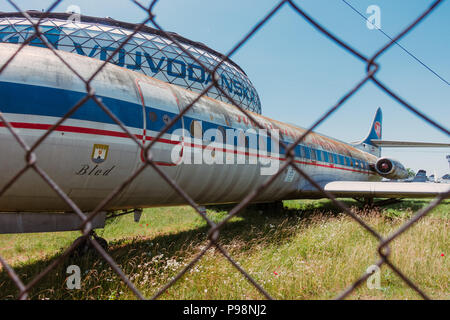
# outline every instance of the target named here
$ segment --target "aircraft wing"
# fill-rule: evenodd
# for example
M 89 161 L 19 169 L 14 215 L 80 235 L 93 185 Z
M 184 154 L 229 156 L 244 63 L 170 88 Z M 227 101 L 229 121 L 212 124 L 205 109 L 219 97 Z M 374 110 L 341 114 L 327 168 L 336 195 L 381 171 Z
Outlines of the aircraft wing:
M 427 183 L 421 182 L 377 182 L 355 181 L 335 181 L 327 183 L 324 187 L 325 190 L 339 197 L 368 197 L 391 198 L 420 198 L 433 197 L 450 192 L 450 184 Z
M 372 139 L 371 142 L 375 145 L 379 147 L 411 147 L 415 148 L 416 147 L 429 147 L 433 148 L 450 147 L 450 143 L 436 143 L 424 142 L 402 141 L 382 140 L 376 139 Z

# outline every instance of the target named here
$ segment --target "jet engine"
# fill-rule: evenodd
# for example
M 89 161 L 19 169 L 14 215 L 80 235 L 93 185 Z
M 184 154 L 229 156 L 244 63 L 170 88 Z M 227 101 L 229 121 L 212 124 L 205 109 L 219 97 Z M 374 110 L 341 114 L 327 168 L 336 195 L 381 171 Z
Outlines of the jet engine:
M 401 163 L 396 160 L 387 158 L 379 158 L 375 164 L 374 168 L 376 172 L 380 175 L 385 178 L 392 179 L 405 179 L 409 176 L 407 171 Z

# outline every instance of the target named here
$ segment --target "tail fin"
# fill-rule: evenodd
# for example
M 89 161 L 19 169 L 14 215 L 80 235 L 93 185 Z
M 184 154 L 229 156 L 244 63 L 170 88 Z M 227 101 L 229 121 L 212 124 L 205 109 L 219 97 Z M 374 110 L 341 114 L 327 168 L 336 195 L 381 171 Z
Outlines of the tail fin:
M 422 169 L 420 171 L 419 169 L 412 181 L 415 182 L 426 182 L 428 181 L 426 173 L 426 171 Z
M 375 146 L 375 144 L 373 144 L 371 140 L 374 139 L 378 139 L 378 140 L 382 139 L 382 112 L 381 108 L 378 108 L 377 110 L 373 121 L 369 132 L 367 136 L 362 142 L 363 143 Z
M 361 141 L 353 144 L 355 147 L 364 151 L 375 155 L 379 157 L 381 156 L 381 148 L 373 143 L 372 140 L 380 140 L 382 137 L 382 112 L 381 108 L 378 108 L 375 114 L 375 116 L 371 126 L 369 132 L 365 138 Z

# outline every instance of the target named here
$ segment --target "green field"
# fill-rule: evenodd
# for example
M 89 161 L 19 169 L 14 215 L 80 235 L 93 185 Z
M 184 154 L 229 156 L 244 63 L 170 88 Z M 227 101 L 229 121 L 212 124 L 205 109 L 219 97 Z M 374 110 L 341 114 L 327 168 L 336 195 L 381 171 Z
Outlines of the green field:
M 220 233 L 220 243 L 241 266 L 276 299 L 332 299 L 362 275 L 370 265 L 377 261 L 377 240 L 352 219 L 345 215 L 328 200 L 284 201 L 285 210 L 277 213 L 249 209 L 232 219 Z M 207 225 L 191 207 L 146 208 L 139 223 L 134 223 L 132 214 L 109 220 L 105 229 L 99 230 L 98 235 L 108 240 L 110 247 L 108 251 L 140 291 L 147 297 L 151 297 L 192 259 L 206 244 Z M 450 265 L 448 258 L 449 253 L 450 200 L 446 200 L 391 244 L 391 261 L 433 299 L 450 299 L 449 283 Z M 88 255 L 81 258 L 67 259 L 40 281 L 30 294 L 31 299 L 132 299 L 136 298 L 104 260 L 95 255 Z M 163 295 L 160 299 L 260 299 L 264 298 L 216 249 L 210 249 L 200 262 Z M 26 284 L 56 258 L 79 236 L 79 232 L 0 235 L 0 254 L 16 271 Z M 362 209 L 355 200 L 344 199 L 344 203 L 355 208 L 361 218 L 384 236 L 392 233 L 418 210 L 428 204 L 428 200 L 410 200 L 381 208 Z M 389 268 L 384 265 L 381 269 L 381 289 L 368 289 L 364 282 L 348 299 L 416 299 L 420 297 Z M 2 268 L 0 279 L 0 299 L 14 299 L 19 292 Z M 78 264 L 82 273 L 80 290 L 66 288 L 67 265 Z M 207 214 L 216 222 L 226 217 L 226 211 L 208 210 Z

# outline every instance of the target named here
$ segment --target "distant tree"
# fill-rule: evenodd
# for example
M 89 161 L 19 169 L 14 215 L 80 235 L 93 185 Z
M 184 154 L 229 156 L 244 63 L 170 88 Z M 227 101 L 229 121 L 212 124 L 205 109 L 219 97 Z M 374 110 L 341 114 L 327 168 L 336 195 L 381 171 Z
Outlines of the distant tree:
M 414 177 L 416 175 L 415 171 L 410 168 L 408 168 L 406 169 L 408 173 L 408 177 Z

